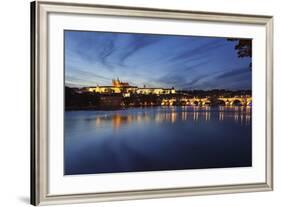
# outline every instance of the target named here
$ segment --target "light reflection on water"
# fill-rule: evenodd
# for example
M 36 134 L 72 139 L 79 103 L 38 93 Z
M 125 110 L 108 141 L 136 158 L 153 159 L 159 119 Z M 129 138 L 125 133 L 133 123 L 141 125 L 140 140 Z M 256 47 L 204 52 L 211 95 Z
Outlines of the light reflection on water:
M 134 109 L 130 109 L 123 111 L 113 111 L 108 112 L 104 111 L 104 114 L 100 114 L 88 120 L 95 122 L 95 127 L 100 127 L 106 123 L 111 122 L 113 128 L 119 128 L 123 125 L 129 125 L 134 122 L 139 123 L 153 121 L 157 123 L 162 122 L 169 122 L 174 123 L 177 121 L 211 121 L 211 119 L 216 119 L 220 121 L 229 120 L 233 120 L 242 124 L 248 125 L 251 121 L 251 106 L 244 107 L 238 106 L 221 106 L 216 108 L 212 108 L 208 106 L 201 107 L 197 106 L 185 106 L 177 107 L 171 106 L 169 107 L 160 107 L 156 110 L 153 108 L 143 108 L 143 111 L 136 110 Z
M 69 111 L 65 112 L 64 126 L 64 151 L 65 175 L 126 172 L 172 170 L 232 167 L 240 167 L 251 166 L 252 162 L 252 150 L 251 145 L 252 141 L 251 120 L 251 107 L 225 106 L 218 107 L 176 106 L 164 106 L 162 107 L 130 108 L 129 109 L 113 111 Z

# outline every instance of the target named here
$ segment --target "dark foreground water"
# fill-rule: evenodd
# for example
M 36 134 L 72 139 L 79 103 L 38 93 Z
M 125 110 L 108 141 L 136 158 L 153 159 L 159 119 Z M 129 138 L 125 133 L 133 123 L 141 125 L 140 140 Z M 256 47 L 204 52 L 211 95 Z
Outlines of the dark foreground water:
M 236 167 L 240 167 L 251 166 L 252 161 L 251 138 L 251 107 L 154 107 L 149 108 L 137 108 L 115 111 L 71 111 L 65 112 L 65 140 L 64 145 L 65 175 L 124 172 L 149 171 L 191 169 L 213 168 Z

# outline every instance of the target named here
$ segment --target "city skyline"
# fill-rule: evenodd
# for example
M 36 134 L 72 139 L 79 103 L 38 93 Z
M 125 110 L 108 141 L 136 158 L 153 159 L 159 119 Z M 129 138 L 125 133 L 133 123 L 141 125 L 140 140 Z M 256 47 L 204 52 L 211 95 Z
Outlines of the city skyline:
M 251 58 L 238 58 L 235 49 L 236 41 L 228 41 L 227 38 L 186 36 L 143 34 L 120 33 L 104 32 L 80 31 L 65 31 L 65 85 L 71 87 L 84 87 L 100 85 L 111 85 L 111 80 L 118 77 L 123 81 L 127 82 L 131 85 L 168 88 L 173 87 L 177 89 L 191 90 L 198 89 L 202 90 L 221 89 L 236 90 L 251 89 L 251 71 L 249 66 L 251 63 Z

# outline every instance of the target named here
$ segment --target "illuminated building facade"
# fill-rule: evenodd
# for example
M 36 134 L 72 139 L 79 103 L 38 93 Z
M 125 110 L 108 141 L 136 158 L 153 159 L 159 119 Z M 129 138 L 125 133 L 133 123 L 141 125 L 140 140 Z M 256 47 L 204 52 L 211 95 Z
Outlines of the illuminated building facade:
M 112 86 L 117 87 L 129 87 L 130 86 L 128 82 L 121 82 L 118 77 L 115 81 L 115 79 L 112 80 Z
M 155 94 L 159 95 L 168 94 L 175 94 L 176 92 L 174 88 L 138 88 L 136 92 L 138 94 Z
M 140 88 L 136 86 L 132 86 L 127 82 L 121 82 L 118 77 L 115 81 L 115 79 L 112 80 L 112 86 L 100 86 L 98 85 L 94 87 L 88 87 L 83 89 L 89 92 L 91 92 L 103 94 L 123 94 L 124 97 L 128 97 L 132 94 L 142 94 L 146 95 L 153 94 L 159 95 L 170 94 L 175 94 L 176 92 L 177 91 L 173 88 L 148 88 L 146 87 Z

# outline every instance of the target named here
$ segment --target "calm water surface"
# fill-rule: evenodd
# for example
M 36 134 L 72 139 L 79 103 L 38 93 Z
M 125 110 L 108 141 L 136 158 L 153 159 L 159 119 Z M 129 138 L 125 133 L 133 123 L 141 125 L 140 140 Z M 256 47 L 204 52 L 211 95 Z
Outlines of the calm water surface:
M 170 107 L 133 108 L 124 110 L 112 111 L 69 111 L 65 112 L 65 139 L 64 148 L 65 170 L 65 175 L 82 174 L 126 172 L 168 170 L 213 168 L 236 167 L 242 167 L 251 166 L 252 162 L 251 135 L 251 107 L 190 107 L 184 106 L 175 107 Z

